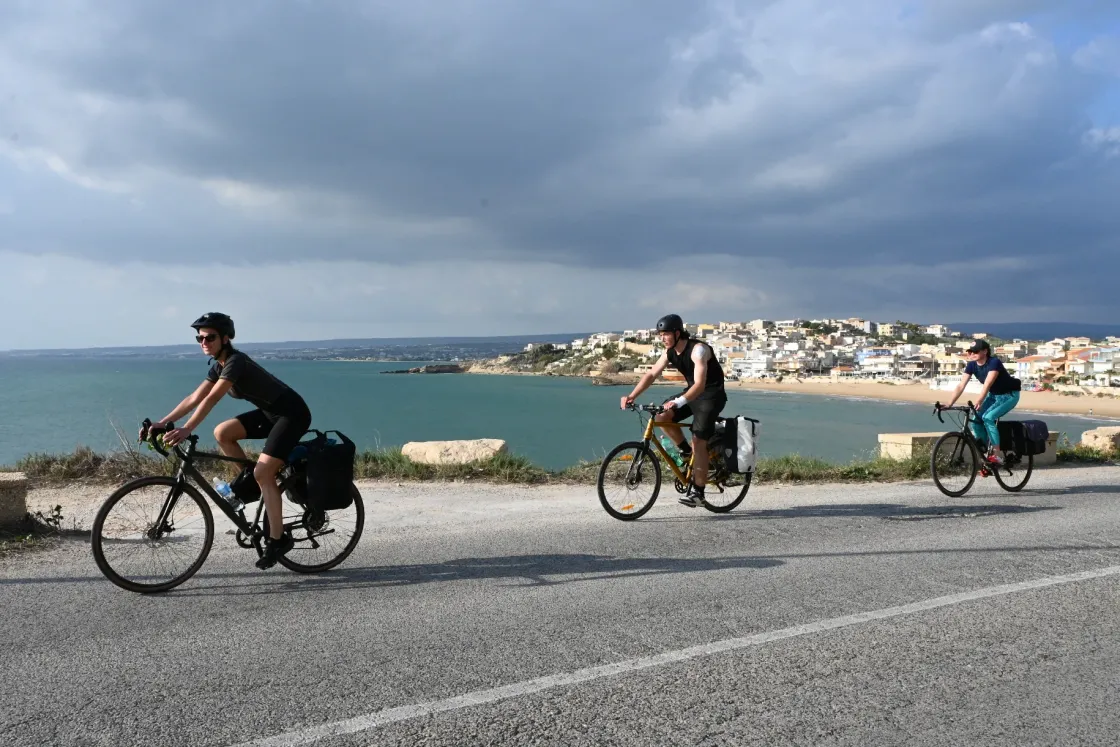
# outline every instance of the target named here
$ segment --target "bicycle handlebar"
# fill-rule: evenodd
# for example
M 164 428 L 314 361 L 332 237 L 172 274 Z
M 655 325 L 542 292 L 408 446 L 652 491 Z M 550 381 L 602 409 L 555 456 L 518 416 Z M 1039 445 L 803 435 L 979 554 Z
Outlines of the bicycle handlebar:
M 665 408 L 661 405 L 652 404 L 648 405 L 641 405 L 634 403 L 630 403 L 627 408 L 629 411 L 656 413 L 660 412 Z
M 146 417 L 142 423 L 138 441 L 145 442 L 164 457 L 170 457 L 169 452 L 159 437 L 165 433 L 175 429 L 175 423 L 168 423 L 159 427 Z M 178 444 L 172 448 L 181 458 L 186 459 L 186 454 L 180 448 L 182 444 Z M 186 439 L 191 445 L 192 449 L 197 444 L 198 436 L 193 434 Z
M 945 423 L 942 417 L 942 413 L 948 411 L 956 411 L 968 413 L 972 413 L 976 412 L 975 408 L 972 402 L 968 401 L 966 406 L 953 406 L 955 407 L 942 406 L 940 402 L 935 402 L 933 414 L 936 414 L 940 422 Z

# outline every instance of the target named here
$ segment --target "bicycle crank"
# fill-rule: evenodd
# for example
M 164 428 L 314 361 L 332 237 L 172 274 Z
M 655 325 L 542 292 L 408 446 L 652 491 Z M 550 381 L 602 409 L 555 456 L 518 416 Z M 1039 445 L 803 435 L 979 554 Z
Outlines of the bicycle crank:
M 239 546 L 245 549 L 252 549 L 256 546 L 252 539 L 246 535 L 239 529 L 238 529 L 235 536 L 235 540 Z

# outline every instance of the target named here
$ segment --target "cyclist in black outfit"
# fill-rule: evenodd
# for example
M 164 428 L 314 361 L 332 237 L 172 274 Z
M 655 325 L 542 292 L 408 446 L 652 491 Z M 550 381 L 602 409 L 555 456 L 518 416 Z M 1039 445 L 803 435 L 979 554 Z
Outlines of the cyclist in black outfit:
M 276 478 L 291 451 L 310 426 L 311 414 L 305 402 L 297 393 L 231 344 L 235 331 L 233 320 L 225 314 L 213 312 L 204 315 L 190 325 L 198 332 L 196 339 L 202 346 L 202 351 L 214 360 L 205 380 L 169 414 L 157 424 L 163 426 L 194 410 L 185 425 L 165 434 L 164 441 L 172 446 L 188 438 L 222 397 L 228 394 L 234 398 L 246 400 L 258 408 L 221 423 L 215 429 L 214 434 L 223 455 L 245 459 L 246 455 L 238 442 L 244 439 L 267 439 L 254 469 L 254 476 L 260 487 L 269 521 L 270 534 L 263 557 L 256 563 L 259 568 L 268 568 L 293 547 L 293 538 L 283 530 L 281 495 Z
M 692 416 L 691 431 L 693 435 L 692 446 L 688 445 L 680 428 L 665 429 L 673 436 L 683 457 L 687 460 L 695 453 L 691 483 L 680 503 L 692 507 L 699 506 L 705 490 L 709 462 L 707 441 L 714 435 L 716 421 L 727 402 L 724 374 L 711 346 L 690 337 L 680 316 L 671 313 L 657 322 L 657 331 L 666 349 L 651 371 L 642 377 L 629 395 L 622 397 L 621 407 L 626 408 L 657 379 L 667 366 L 671 365 L 684 376 L 688 388 L 679 396 L 665 402 L 663 411 L 654 417 L 659 422 L 678 422 Z

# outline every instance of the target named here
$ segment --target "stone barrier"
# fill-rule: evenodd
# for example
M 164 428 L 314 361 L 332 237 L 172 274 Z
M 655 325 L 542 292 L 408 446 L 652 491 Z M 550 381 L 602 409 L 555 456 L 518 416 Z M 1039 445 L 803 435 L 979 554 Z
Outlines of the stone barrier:
M 462 464 L 488 460 L 500 453 L 507 453 L 507 446 L 505 440 L 495 439 L 478 439 L 474 440 L 416 442 L 409 442 L 402 447 L 402 455 L 417 463 L 432 465 L 445 465 Z
M 28 487 L 28 481 L 23 472 L 0 472 L 0 526 L 16 524 L 23 521 L 27 514 L 26 498 Z
M 929 453 L 936 442 L 945 432 L 904 433 L 891 433 L 879 434 L 880 456 L 884 458 L 899 460 L 905 460 L 910 458 L 916 453 Z M 1060 433 L 1056 431 L 1051 431 L 1048 439 L 1046 452 L 1034 456 L 1034 466 L 1048 466 L 1056 464 L 1057 443 Z
M 1107 453 L 1120 454 L 1120 427 L 1101 427 L 1084 432 L 1081 439 L 1081 445 L 1087 447 L 1097 449 Z

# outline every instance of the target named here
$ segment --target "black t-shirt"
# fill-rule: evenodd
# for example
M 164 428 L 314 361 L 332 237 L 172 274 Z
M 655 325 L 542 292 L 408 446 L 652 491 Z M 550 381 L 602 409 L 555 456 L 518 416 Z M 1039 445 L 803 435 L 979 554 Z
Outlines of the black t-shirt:
M 215 362 L 207 374 L 207 380 L 215 383 L 222 379 L 230 381 L 234 384 L 228 393 L 233 397 L 246 400 L 263 410 L 276 414 L 283 414 L 284 410 L 303 401 L 292 389 L 268 372 L 244 353 L 235 350 L 226 360 L 224 364 Z
M 723 371 L 711 347 L 695 339 L 689 339 L 682 353 L 678 355 L 674 347 L 667 350 L 667 359 L 672 366 L 685 377 L 686 382 L 690 388 L 695 384 L 695 362 L 692 357 L 697 346 L 702 346 L 708 353 L 706 371 L 705 390 L 699 395 L 698 399 L 716 399 L 726 396 Z
M 997 378 L 989 390 L 992 395 L 1001 395 L 1021 390 L 1021 382 L 1010 375 L 998 357 L 990 357 L 986 363 L 982 366 L 975 361 L 969 362 L 965 370 L 966 374 L 973 375 L 983 384 L 992 371 L 998 372 Z

